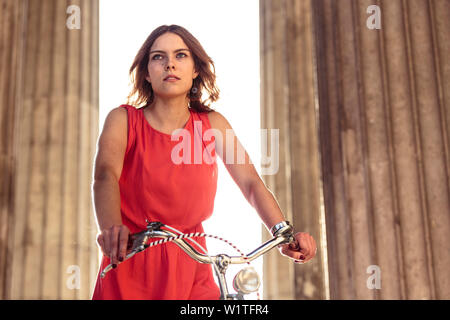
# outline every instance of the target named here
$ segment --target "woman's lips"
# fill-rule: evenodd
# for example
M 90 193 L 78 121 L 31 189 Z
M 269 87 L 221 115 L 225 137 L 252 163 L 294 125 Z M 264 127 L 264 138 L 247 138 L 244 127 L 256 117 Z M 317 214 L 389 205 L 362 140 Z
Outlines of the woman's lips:
M 173 74 L 169 74 L 162 80 L 167 81 L 174 79 L 179 80 L 181 79 L 177 76 L 178 75 Z

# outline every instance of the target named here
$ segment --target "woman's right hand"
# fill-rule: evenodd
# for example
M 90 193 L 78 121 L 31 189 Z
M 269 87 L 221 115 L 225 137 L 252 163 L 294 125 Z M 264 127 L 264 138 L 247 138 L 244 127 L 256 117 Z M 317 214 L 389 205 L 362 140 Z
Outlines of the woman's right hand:
M 123 261 L 126 255 L 127 248 L 130 232 L 127 226 L 122 224 L 120 225 L 114 225 L 109 228 L 103 229 L 96 239 L 104 255 L 110 258 L 110 262 L 113 266 L 113 268 L 117 267 L 118 263 Z

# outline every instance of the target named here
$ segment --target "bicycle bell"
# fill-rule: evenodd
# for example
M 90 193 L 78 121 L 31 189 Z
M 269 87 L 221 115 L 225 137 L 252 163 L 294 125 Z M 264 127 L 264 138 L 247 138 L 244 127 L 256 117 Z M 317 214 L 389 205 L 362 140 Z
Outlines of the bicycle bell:
M 253 267 L 246 267 L 238 272 L 235 276 L 233 280 L 233 286 L 235 290 L 239 293 L 244 294 L 248 294 L 254 292 L 258 290 L 260 285 L 260 281 L 259 277 L 257 273 Z

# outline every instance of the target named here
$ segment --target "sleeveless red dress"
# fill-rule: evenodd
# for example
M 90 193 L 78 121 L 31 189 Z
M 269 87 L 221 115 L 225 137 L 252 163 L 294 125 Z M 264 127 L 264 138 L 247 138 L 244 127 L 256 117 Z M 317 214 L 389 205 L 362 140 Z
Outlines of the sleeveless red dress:
M 183 131 L 184 136 L 172 141 L 172 136 L 152 128 L 143 113 L 143 108 L 138 109 L 129 105 L 120 105 L 128 111 L 128 139 L 121 176 L 119 181 L 122 223 L 128 227 L 132 234 L 146 229 L 146 218 L 150 221 L 158 221 L 171 226 L 184 233 L 203 232 L 202 222 L 212 215 L 217 186 L 217 166 L 214 145 L 214 137 L 204 132 L 211 128 L 207 113 L 200 113 L 190 108 L 190 117 Z M 170 242 L 149 248 L 135 255 L 107 273 L 104 279 L 100 278 L 100 273 L 110 262 L 108 257 L 103 256 L 93 294 L 91 299 L 178 300 L 194 300 L 219 299 L 220 291 L 214 280 L 212 265 L 197 263 L 174 243 Z M 206 238 L 193 238 L 206 249 Z M 181 149 L 183 143 L 185 148 Z

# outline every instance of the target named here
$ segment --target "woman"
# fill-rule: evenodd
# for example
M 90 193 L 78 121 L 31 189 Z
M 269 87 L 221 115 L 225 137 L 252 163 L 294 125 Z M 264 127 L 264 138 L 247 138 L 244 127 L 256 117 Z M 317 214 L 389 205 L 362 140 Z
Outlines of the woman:
M 113 109 L 108 115 L 98 142 L 98 150 L 95 163 L 93 190 L 97 221 L 100 232 L 98 242 L 103 254 L 100 270 L 112 263 L 115 267 L 125 258 L 129 234 L 145 230 L 146 220 L 163 222 L 186 233 L 203 232 L 202 222 L 212 215 L 217 182 L 217 164 L 213 153 L 218 152 L 221 159 L 227 159 L 227 130 L 233 130 L 227 120 L 200 100 L 204 88 L 209 94 L 208 101 L 217 101 L 219 92 L 215 84 L 214 64 L 197 40 L 185 29 L 176 25 L 164 25 L 154 30 L 140 49 L 130 70 L 134 86 L 128 100 L 134 97 L 133 105 L 143 105 L 140 109 L 127 104 Z M 141 252 L 111 271 L 102 279 L 98 277 L 92 299 L 219 299 L 220 293 L 214 280 L 211 265 L 197 263 L 173 243 L 167 243 Z M 271 192 L 267 190 L 245 152 L 245 164 L 226 161 L 226 167 L 246 198 L 255 208 L 268 230 L 285 220 Z M 314 239 L 306 233 L 297 233 L 295 237 L 300 247 L 280 246 L 281 253 L 302 264 L 315 256 L 316 246 Z M 175 132 L 183 132 L 184 148 L 180 159 L 179 139 L 173 139 Z M 197 238 L 200 244 L 206 247 L 205 238 Z M 207 131 L 215 133 L 207 140 Z M 238 141 L 234 154 L 238 147 L 242 148 Z M 196 155 L 201 154 L 200 162 Z

